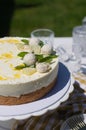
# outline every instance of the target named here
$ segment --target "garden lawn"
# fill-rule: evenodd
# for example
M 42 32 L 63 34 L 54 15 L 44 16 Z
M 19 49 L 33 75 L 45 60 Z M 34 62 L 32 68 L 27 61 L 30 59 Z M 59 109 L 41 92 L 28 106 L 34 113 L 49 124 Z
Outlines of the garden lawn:
M 11 23 L 10 34 L 12 36 L 21 36 L 30 37 L 30 33 L 35 29 L 42 28 L 47 28 L 51 29 L 55 32 L 55 36 L 59 37 L 72 36 L 72 31 L 73 27 L 81 24 L 82 20 L 86 14 L 86 0 L 16 0 L 15 3 L 15 8 Z

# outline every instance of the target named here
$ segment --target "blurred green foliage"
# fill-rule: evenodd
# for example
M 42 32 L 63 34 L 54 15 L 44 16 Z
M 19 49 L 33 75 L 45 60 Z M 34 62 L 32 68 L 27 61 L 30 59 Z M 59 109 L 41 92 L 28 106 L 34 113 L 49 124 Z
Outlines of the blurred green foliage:
M 36 5 L 41 3 L 45 0 L 15 0 L 15 2 L 17 6 L 20 5 Z
M 57 37 L 66 36 L 72 36 L 72 31 L 73 27 L 81 24 L 82 20 L 86 14 L 86 0 L 74 0 L 68 1 L 70 0 L 15 0 L 15 8 L 14 13 L 11 24 L 10 35 L 13 36 L 24 36 L 29 37 L 32 30 L 33 31 L 34 29 L 43 28 L 47 28 L 52 29 Z

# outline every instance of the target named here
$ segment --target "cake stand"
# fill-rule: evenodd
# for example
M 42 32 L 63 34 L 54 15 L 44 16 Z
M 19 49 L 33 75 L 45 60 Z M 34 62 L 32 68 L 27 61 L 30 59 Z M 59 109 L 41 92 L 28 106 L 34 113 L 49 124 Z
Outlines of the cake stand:
M 30 103 L 20 105 L 16 105 L 10 106 L 0 105 L 0 121 L 5 121 L 13 119 L 22 120 L 28 118 L 32 116 L 38 116 L 43 114 L 50 110 L 56 109 L 60 104 L 62 102 L 68 99 L 69 95 L 73 90 L 73 85 L 72 85 L 74 81 L 72 77 L 71 79 L 71 75 L 69 71 L 65 65 L 61 63 L 59 63 L 59 69 L 57 79 L 56 85 L 54 87 L 48 94 L 41 99 Z

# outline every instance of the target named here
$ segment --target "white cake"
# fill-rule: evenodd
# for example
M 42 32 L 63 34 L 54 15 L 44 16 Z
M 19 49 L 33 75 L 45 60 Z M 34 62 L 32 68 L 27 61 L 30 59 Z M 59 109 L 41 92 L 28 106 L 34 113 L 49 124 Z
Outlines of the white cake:
M 45 44 L 37 39 L 30 39 L 14 37 L 5 37 L 0 39 L 0 104 L 7 105 L 12 105 L 25 103 L 34 101 L 42 97 L 47 93 L 53 88 L 57 77 L 58 71 L 58 57 L 54 54 L 53 53 L 52 47 L 49 45 L 43 45 Z

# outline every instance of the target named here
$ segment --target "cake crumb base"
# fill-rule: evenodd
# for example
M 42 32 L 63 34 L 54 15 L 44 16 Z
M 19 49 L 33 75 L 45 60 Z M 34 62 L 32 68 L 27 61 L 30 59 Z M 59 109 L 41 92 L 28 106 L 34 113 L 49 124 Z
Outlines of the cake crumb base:
M 54 79 L 52 83 L 46 87 L 44 87 L 41 89 L 31 93 L 25 95 L 21 95 L 18 99 L 18 97 L 10 97 L 0 96 L 0 105 L 16 105 L 28 103 L 35 101 L 41 98 L 47 94 L 54 86 L 56 82 L 56 79 Z

